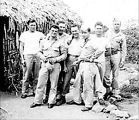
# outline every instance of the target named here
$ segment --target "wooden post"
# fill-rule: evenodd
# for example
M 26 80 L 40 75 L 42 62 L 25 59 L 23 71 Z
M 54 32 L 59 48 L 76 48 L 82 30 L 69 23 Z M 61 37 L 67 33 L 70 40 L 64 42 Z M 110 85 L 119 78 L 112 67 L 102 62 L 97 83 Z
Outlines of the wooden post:
M 19 34 L 17 30 L 16 32 L 16 46 L 18 50 L 19 48 Z

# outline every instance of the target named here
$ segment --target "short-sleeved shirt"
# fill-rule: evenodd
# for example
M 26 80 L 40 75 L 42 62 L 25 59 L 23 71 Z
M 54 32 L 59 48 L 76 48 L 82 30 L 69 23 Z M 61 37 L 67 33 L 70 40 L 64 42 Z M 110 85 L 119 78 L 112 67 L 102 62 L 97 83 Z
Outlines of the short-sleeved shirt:
M 83 47 L 85 43 L 85 40 L 84 39 L 80 37 L 77 41 L 77 39 L 72 39 L 72 40 L 69 46 L 68 47 L 68 54 L 73 55 L 79 56 Z
M 71 39 L 71 36 L 65 33 L 64 33 L 60 36 L 59 34 L 58 37 L 59 41 L 60 39 L 60 43 L 61 41 L 63 45 L 67 48 L 68 46 L 68 41 L 72 40 Z
M 60 56 L 62 54 L 66 52 L 66 47 L 64 45 L 59 39 L 51 40 L 50 36 L 47 36 L 46 38 L 41 41 L 40 50 L 43 52 L 44 56 L 51 58 Z
M 124 61 L 126 56 L 127 49 L 125 36 L 121 31 L 118 33 L 116 33 L 112 30 L 108 32 L 107 37 L 109 39 L 110 47 L 111 48 L 118 51 L 121 51 L 121 57 L 122 61 Z
M 94 58 L 96 54 L 100 52 L 104 53 L 102 54 L 98 57 L 96 61 L 101 63 L 102 62 L 106 61 L 105 60 L 104 51 L 105 53 L 105 47 L 106 47 L 108 43 L 108 39 L 104 37 L 101 37 L 99 38 L 94 35 L 95 36 L 91 36 L 90 39 L 85 45 L 82 50 L 80 57 L 83 58 L 91 58 L 89 57 L 94 56 Z
M 44 38 L 45 37 L 43 33 L 36 31 L 32 33 L 28 31 L 24 32 L 23 32 L 20 37 L 19 40 L 24 43 L 24 50 L 23 54 L 25 55 L 26 54 L 36 54 L 39 50 L 39 44 L 40 40 Z
M 121 48 L 120 49 L 120 44 L 121 44 L 125 41 L 125 37 L 123 33 L 122 32 L 116 33 L 118 34 L 114 33 L 115 32 L 111 30 L 111 31 L 108 32 L 107 37 L 108 38 L 110 43 L 110 47 L 115 49 L 120 50 Z

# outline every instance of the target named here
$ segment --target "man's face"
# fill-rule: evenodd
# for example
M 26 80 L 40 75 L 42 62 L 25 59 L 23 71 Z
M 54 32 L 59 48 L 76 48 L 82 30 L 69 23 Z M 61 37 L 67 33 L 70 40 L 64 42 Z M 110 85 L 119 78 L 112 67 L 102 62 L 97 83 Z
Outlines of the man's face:
M 82 35 L 84 39 L 85 39 L 89 38 L 89 34 L 90 35 L 88 31 L 87 30 L 83 30 L 85 31 L 82 31 Z
M 65 32 L 66 26 L 64 23 L 60 23 L 59 26 L 59 33 L 61 33 Z
M 36 30 L 36 23 L 34 22 L 30 23 L 29 24 L 29 29 L 31 32 L 35 32 Z
M 56 37 L 58 33 L 58 29 L 55 28 L 51 28 L 50 33 L 51 37 Z
M 95 33 L 98 35 L 102 35 L 103 33 L 103 27 L 101 25 L 97 25 L 95 28 Z
M 114 30 L 119 30 L 121 26 L 121 25 L 120 21 L 114 21 L 113 24 Z
M 74 38 L 78 38 L 79 36 L 79 30 L 77 26 L 76 27 L 72 27 L 71 30 L 71 32 Z

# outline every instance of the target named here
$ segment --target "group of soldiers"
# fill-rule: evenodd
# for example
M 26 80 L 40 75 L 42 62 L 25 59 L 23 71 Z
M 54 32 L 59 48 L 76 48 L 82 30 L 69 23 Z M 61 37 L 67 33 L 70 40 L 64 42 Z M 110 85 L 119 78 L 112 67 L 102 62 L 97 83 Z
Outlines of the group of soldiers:
M 25 98 L 29 96 L 28 89 L 29 85 L 31 88 L 31 95 L 35 96 L 33 102 L 29 108 L 33 108 L 41 105 L 47 103 L 49 108 L 53 108 L 56 104 L 58 106 L 65 103 L 69 104 L 84 105 L 82 111 L 87 111 L 92 109 L 95 100 L 99 102 L 101 105 L 105 104 L 105 100 L 109 97 L 113 97 L 117 99 L 120 99 L 118 83 L 118 76 L 120 67 L 123 67 L 125 59 L 126 53 L 126 41 L 124 36 L 120 29 L 121 25 L 120 21 L 114 18 L 113 23 L 113 28 L 109 30 L 105 30 L 102 22 L 97 22 L 94 26 L 94 34 L 91 34 L 90 29 L 80 27 L 76 25 L 71 26 L 71 35 L 69 35 L 65 32 L 66 30 L 66 23 L 60 20 L 56 25 L 52 25 L 49 32 L 46 36 L 42 33 L 37 31 L 36 28 L 37 24 L 35 20 L 28 20 L 28 26 L 29 30 L 21 34 L 20 39 L 20 50 L 23 67 L 22 93 L 21 98 Z M 74 77 L 72 92 L 70 92 L 71 80 Z M 72 94 L 72 98 L 69 102 L 67 99 L 68 94 Z M 34 81 L 38 82 L 36 88 L 34 86 Z M 112 80 L 111 77 L 111 72 L 112 74 Z

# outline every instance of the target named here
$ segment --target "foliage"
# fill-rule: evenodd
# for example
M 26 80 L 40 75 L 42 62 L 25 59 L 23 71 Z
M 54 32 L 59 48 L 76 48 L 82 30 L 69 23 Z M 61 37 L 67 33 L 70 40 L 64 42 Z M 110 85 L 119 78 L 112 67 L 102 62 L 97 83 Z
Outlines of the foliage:
M 124 30 L 123 32 L 126 36 L 127 44 L 127 53 L 126 62 L 129 63 L 137 64 L 135 63 L 139 64 L 139 26 L 135 26 L 134 28 L 132 27 L 130 27 Z
M 137 94 L 139 98 L 139 86 L 135 86 L 131 84 L 129 85 L 124 85 L 122 86 L 124 87 L 120 88 L 120 92 L 123 93 L 127 93 L 131 94 L 134 93 L 132 94 Z

